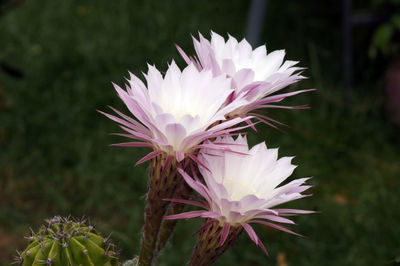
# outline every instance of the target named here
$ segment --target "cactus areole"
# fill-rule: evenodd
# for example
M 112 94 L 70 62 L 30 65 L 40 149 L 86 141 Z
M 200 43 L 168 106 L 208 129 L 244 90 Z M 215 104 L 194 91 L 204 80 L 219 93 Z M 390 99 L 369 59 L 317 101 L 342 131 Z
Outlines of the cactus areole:
M 30 242 L 27 248 L 16 257 L 16 262 L 24 266 L 48 265 L 57 266 L 90 266 L 105 265 L 110 266 L 119 265 L 118 261 L 117 254 L 114 250 L 114 245 L 110 243 L 108 238 L 103 237 L 97 233 L 93 226 L 85 224 L 86 220 L 78 220 L 56 216 L 51 219 L 46 220 L 47 224 L 41 226 L 37 234 L 31 230 L 31 234 L 28 238 Z

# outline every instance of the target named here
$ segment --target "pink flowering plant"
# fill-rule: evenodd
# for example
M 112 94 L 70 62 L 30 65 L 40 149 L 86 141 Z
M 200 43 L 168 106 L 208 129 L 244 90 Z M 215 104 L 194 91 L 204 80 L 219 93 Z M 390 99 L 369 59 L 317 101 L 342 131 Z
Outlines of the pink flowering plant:
M 139 265 L 152 265 L 174 230 L 177 220 L 195 218 L 204 219 L 204 225 L 196 231 L 199 237 L 188 265 L 209 265 L 216 261 L 244 231 L 267 255 L 267 250 L 253 228 L 253 224 L 262 224 L 292 234 L 299 235 L 286 226 L 295 223 L 286 217 L 311 213 L 313 211 L 279 208 L 278 205 L 308 196 L 302 192 L 311 187 L 305 184 L 308 178 L 297 179 L 282 185 L 295 169 L 290 157 L 278 158 L 278 149 L 267 148 L 264 142 L 249 149 L 244 130 L 251 128 L 256 132 L 256 124 L 262 122 L 274 127 L 281 123 L 263 113 L 264 108 L 305 109 L 306 105 L 292 106 L 279 105 L 284 99 L 310 90 L 299 90 L 291 92 L 279 92 L 288 86 L 304 78 L 302 74 L 303 68 L 297 66 L 298 62 L 285 60 L 285 51 L 281 50 L 267 53 L 265 45 L 253 49 L 246 40 L 238 41 L 230 35 L 226 42 L 223 37 L 213 32 L 209 41 L 200 34 L 199 39 L 193 38 L 196 56 L 189 56 L 177 45 L 177 49 L 187 64 L 182 70 L 172 60 L 165 74 L 149 65 L 143 81 L 131 72 L 124 89 L 114 83 L 115 90 L 128 109 L 128 115 L 111 107 L 113 113 L 100 112 L 117 123 L 124 132 L 116 134 L 131 140 L 113 145 L 118 146 L 150 148 L 150 152 L 137 162 L 138 164 L 150 161 L 149 186 L 140 255 L 133 261 Z M 200 209 L 184 212 L 185 205 L 191 205 Z

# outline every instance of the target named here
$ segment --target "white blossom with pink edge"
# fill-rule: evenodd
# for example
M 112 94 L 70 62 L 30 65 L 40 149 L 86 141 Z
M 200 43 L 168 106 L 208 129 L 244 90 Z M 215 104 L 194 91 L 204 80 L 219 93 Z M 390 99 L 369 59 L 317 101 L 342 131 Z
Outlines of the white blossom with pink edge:
M 307 105 L 295 106 L 281 106 L 275 104 L 290 96 L 314 90 L 315 89 L 301 90 L 279 94 L 272 94 L 300 80 L 306 78 L 300 74 L 305 69 L 297 66 L 298 61 L 284 61 L 285 54 L 285 50 L 279 50 L 268 53 L 264 44 L 253 50 L 250 44 L 244 39 L 239 42 L 234 37 L 230 36 L 226 42 L 223 37 L 211 31 L 211 41 L 207 40 L 199 32 L 199 40 L 192 38 L 197 56 L 189 56 L 177 45 L 177 49 L 188 64 L 193 64 L 199 69 L 210 69 L 215 76 L 224 74 L 232 78 L 232 87 L 235 91 L 230 100 L 240 96 L 244 96 L 248 103 L 232 111 L 231 115 L 243 116 L 250 112 L 264 108 L 306 109 Z M 259 114 L 252 114 L 262 122 L 272 125 L 269 121 L 274 122 L 278 122 L 270 118 Z
M 224 75 L 214 76 L 210 70 L 198 70 L 193 64 L 189 64 L 182 72 L 173 60 L 164 76 L 153 66 L 148 66 L 148 73 L 144 74 L 147 82 L 147 86 L 138 78 L 130 72 L 129 87 L 126 83 L 126 91 L 117 85 L 113 84 L 118 94 L 135 119 L 122 113 L 114 108 L 110 107 L 118 116 L 98 111 L 119 124 L 127 134 L 115 134 L 134 139 L 140 142 L 129 142 L 114 144 L 116 146 L 139 147 L 148 147 L 154 150 L 139 160 L 137 164 L 142 163 L 153 158 L 162 153 L 167 153 L 170 159 L 174 157 L 181 162 L 186 155 L 197 160 L 192 154 L 196 150 L 206 146 L 213 149 L 229 150 L 229 148 L 221 145 L 207 145 L 203 143 L 206 139 L 232 134 L 233 131 L 242 129 L 246 126 L 239 127 L 238 124 L 250 118 L 236 118 L 226 121 L 224 116 L 244 104 L 245 100 L 239 98 L 226 105 L 223 105 L 234 90 L 230 86 L 231 80 Z M 217 126 L 209 127 L 218 121 L 223 121 Z
M 291 164 L 292 157 L 283 157 L 278 160 L 278 149 L 268 149 L 263 141 L 249 150 L 246 137 L 239 136 L 235 141 L 232 137 L 217 138 L 216 142 L 223 143 L 232 147 L 237 153 L 203 149 L 198 159 L 201 163 L 199 168 L 206 184 L 203 184 L 198 177 L 191 177 L 180 168 L 179 171 L 189 186 L 199 193 L 206 200 L 200 202 L 188 200 L 172 199 L 167 200 L 198 206 L 205 209 L 168 216 L 164 219 L 185 219 L 199 217 L 216 219 L 224 228 L 219 245 L 223 245 L 226 235 L 229 231 L 230 226 L 242 226 L 253 241 L 266 252 L 265 248 L 250 224 L 257 223 L 269 226 L 273 228 L 297 235 L 300 235 L 283 226 L 275 223 L 294 224 L 294 222 L 283 216 L 314 213 L 312 211 L 293 209 L 273 209 L 275 206 L 308 196 L 301 193 L 311 187 L 303 184 L 308 178 L 296 179 L 284 185 L 278 186 L 291 175 L 296 166 Z M 208 228 L 206 224 L 201 230 Z

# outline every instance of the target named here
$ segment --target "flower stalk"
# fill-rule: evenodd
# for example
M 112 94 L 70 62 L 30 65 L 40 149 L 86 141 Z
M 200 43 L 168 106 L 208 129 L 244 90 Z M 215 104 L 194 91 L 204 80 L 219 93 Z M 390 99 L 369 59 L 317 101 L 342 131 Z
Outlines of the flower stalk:
M 182 183 L 182 178 L 177 171 L 178 162 L 172 157 L 168 157 L 168 154 L 162 153 L 151 160 L 149 186 L 149 191 L 147 197 L 147 204 L 145 212 L 145 221 L 142 238 L 141 249 L 139 256 L 139 265 L 143 266 L 152 265 L 152 262 L 156 254 L 156 243 L 162 219 L 165 214 L 169 204 L 169 202 L 162 200 L 165 198 L 169 198 L 173 195 L 179 183 Z M 187 159 L 181 162 L 183 165 L 187 164 Z
M 221 255 L 233 245 L 243 230 L 243 227 L 239 226 L 235 227 L 234 226 L 226 227 L 217 220 L 213 219 L 207 219 L 204 226 L 199 230 L 203 230 L 199 233 L 199 237 L 193 253 L 189 263 L 190 266 L 203 266 L 210 265 L 216 261 Z
M 164 248 L 173 232 L 178 221 L 179 220 L 163 220 L 160 228 L 157 242 L 155 254 L 157 254 Z M 192 193 L 193 189 L 187 185 L 185 181 L 182 179 L 174 193 L 173 198 L 182 199 L 188 199 Z M 180 213 L 185 209 L 185 205 L 180 203 L 175 202 L 171 202 L 169 205 L 165 216 L 172 215 Z

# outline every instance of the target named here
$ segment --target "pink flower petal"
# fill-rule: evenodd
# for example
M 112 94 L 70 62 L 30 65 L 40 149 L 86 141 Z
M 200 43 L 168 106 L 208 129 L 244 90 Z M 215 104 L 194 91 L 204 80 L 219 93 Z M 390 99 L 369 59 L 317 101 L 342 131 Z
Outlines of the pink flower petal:
M 281 122 L 273 119 L 267 116 L 256 113 L 249 113 L 249 115 L 251 115 L 257 118 L 258 117 L 260 117 L 266 120 L 268 120 L 272 122 L 276 123 L 280 125 L 288 127 L 288 125 Z
M 203 211 L 189 211 L 191 212 L 180 213 L 182 214 L 171 215 L 163 217 L 163 219 L 167 220 L 182 219 L 189 219 L 197 217 L 199 217 L 205 212 Z
M 141 142 L 123 142 L 125 143 L 120 143 L 112 144 L 109 146 L 113 146 L 128 147 L 153 147 L 153 145 L 149 143 Z
M 218 213 L 209 211 L 204 211 L 200 216 L 200 217 L 207 218 L 219 218 L 222 216 Z
M 243 223 L 241 224 L 248 234 L 251 239 L 254 243 L 258 244 L 258 237 L 256 233 L 252 227 L 248 224 L 247 223 Z
M 151 139 L 150 137 L 146 135 L 135 131 L 130 129 L 123 126 L 120 126 L 120 128 L 121 128 L 133 136 L 137 139 L 139 140 L 143 140 L 150 141 Z
M 164 152 L 162 151 L 154 151 L 150 153 L 140 159 L 135 165 L 136 166 L 151 159 L 152 159 L 162 153 Z
M 315 91 L 315 89 L 309 89 L 305 90 L 301 90 L 288 93 L 280 94 L 268 97 L 265 98 L 257 102 L 260 104 L 275 102 L 279 102 L 288 97 L 289 97 L 302 93 L 313 91 Z
M 291 224 L 295 224 L 294 222 L 290 220 L 279 216 L 273 215 L 258 215 L 254 218 L 258 218 L 267 219 L 275 222 Z
M 296 214 L 294 215 L 303 214 L 309 214 L 318 213 L 315 211 L 306 210 L 294 209 L 274 209 L 274 211 L 278 212 L 279 215 Z
M 166 125 L 165 132 L 166 136 L 168 139 L 169 144 L 175 147 L 179 147 L 181 145 L 179 145 L 185 137 L 186 137 L 187 133 L 185 129 L 181 124 L 176 123 L 173 123 Z
M 230 224 L 229 223 L 225 223 L 223 227 L 220 239 L 219 245 L 222 246 L 225 242 L 227 238 L 230 228 Z
M 192 61 L 187 55 L 181 48 L 181 47 L 176 44 L 175 45 L 175 46 L 178 51 L 181 55 L 182 57 L 188 65 L 192 63 Z
M 206 229 L 210 226 L 215 222 L 216 222 L 215 220 L 211 220 L 207 222 L 201 227 L 200 228 L 200 229 L 195 232 L 192 236 L 193 236 L 200 233 Z
M 178 151 L 176 153 L 176 158 L 178 162 L 180 162 L 184 159 L 184 155 L 186 154 L 182 153 L 184 152 Z
M 178 171 L 182 176 L 186 182 L 189 186 L 200 194 L 208 201 L 209 201 L 209 197 L 206 188 L 199 182 L 195 181 L 185 172 L 180 168 L 178 168 Z
M 250 221 L 253 223 L 257 223 L 265 225 L 288 233 L 293 234 L 300 237 L 305 237 L 301 235 L 295 232 L 294 232 L 287 228 L 283 226 L 271 223 L 265 221 L 255 220 Z
M 261 247 L 261 248 L 268 257 L 269 255 L 263 244 L 259 238 L 258 237 L 254 230 L 251 226 L 246 223 L 243 223 L 241 224 L 248 234 L 251 239 L 256 245 Z
M 161 173 L 161 175 L 164 175 L 165 171 L 170 164 L 173 158 L 172 156 L 167 156 L 167 157 L 163 166 Z
M 208 207 L 201 203 L 194 201 L 182 199 L 165 199 L 163 200 L 174 202 L 180 203 L 187 204 L 195 206 L 201 207 L 205 209 L 209 208 Z
M 114 116 L 110 114 L 108 114 L 99 110 L 97 110 L 97 111 L 105 116 L 110 119 L 114 121 L 127 127 L 133 129 L 131 130 L 136 130 L 137 128 L 137 127 L 126 121 Z
M 194 156 L 191 154 L 187 155 L 195 162 L 202 167 L 208 171 L 211 171 L 206 167 L 208 166 L 206 166 L 199 160 Z

